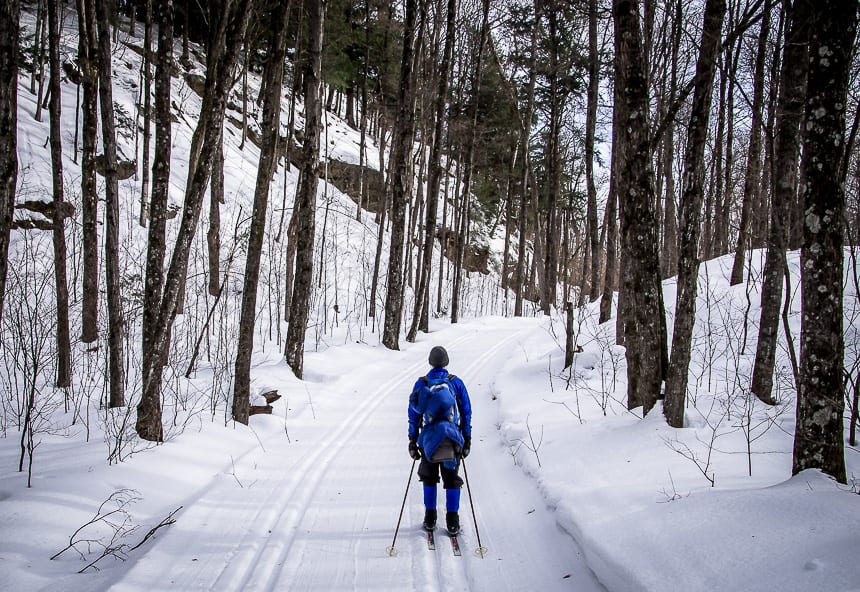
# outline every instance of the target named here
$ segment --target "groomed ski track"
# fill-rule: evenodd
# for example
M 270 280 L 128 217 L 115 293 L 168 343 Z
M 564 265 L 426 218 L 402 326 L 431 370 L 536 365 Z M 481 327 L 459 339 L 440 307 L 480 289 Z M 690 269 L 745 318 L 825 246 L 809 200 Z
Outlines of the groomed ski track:
M 313 591 L 356 590 L 486 591 L 517 590 L 576 590 L 582 592 L 604 590 L 585 565 L 582 553 L 571 537 L 560 529 L 533 481 L 524 475 L 499 437 L 493 391 L 495 377 L 525 334 L 539 329 L 534 319 L 495 319 L 453 325 L 430 335 L 401 352 L 380 352 L 378 364 L 365 364 L 329 382 L 318 383 L 300 417 L 287 417 L 287 434 L 271 430 L 260 438 L 260 447 L 236 458 L 188 503 L 173 526 L 163 529 L 112 590 Z M 467 490 L 463 488 L 461 506 L 461 557 L 455 557 L 443 529 L 437 529 L 435 552 L 428 550 L 421 526 L 423 515 L 421 484 L 413 474 L 394 557 L 388 555 L 411 464 L 406 448 L 406 406 L 411 385 L 428 370 L 426 355 L 433 344 L 443 344 L 450 353 L 450 370 L 467 382 L 473 406 L 473 446 L 467 464 L 481 539 L 488 551 L 483 559 L 474 553 L 478 546 Z M 267 366 L 260 364 L 252 375 L 265 383 Z M 444 517 L 444 491 L 439 486 L 439 514 Z

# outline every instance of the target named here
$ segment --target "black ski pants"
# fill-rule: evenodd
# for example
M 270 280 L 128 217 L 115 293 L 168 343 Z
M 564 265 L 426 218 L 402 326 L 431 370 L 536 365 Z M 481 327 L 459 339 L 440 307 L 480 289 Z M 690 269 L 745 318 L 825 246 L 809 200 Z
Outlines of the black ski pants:
M 458 459 L 455 470 L 447 469 L 442 462 L 435 463 L 430 461 L 426 458 L 422 457 L 418 470 L 419 479 L 427 486 L 434 486 L 438 484 L 440 479 L 440 472 L 444 489 L 460 489 L 464 483 L 463 479 L 458 474 L 460 463 Z

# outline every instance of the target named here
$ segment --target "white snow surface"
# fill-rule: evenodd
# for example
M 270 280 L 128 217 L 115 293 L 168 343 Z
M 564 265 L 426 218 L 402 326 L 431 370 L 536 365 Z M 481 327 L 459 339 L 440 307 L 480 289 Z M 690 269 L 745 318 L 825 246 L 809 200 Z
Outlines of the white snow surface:
M 465 320 L 451 325 L 445 317 L 431 320 L 431 331 L 396 351 L 386 350 L 359 305 L 368 298 L 363 280 L 376 240 L 376 224 L 351 222 L 351 201 L 324 184 L 320 203 L 331 205 L 333 231 L 318 247 L 335 259 L 322 302 L 339 302 L 342 312 L 335 320 L 315 310 L 302 381 L 293 377 L 272 337 L 271 307 L 261 286 L 259 335 L 252 371 L 254 393 L 275 389 L 282 395 L 270 415 L 254 415 L 248 427 L 226 420 L 230 403 L 222 399 L 211 412 L 206 406 L 225 390 L 217 359 L 201 359 L 191 380 L 174 377 L 171 388 L 188 399 L 165 410 L 166 443 L 154 447 L 135 440 L 125 446 L 121 462 L 107 463 L 119 416 L 98 407 L 103 384 L 76 384 L 77 392 L 89 390 L 82 415 L 56 408 L 36 436 L 31 488 L 27 486 L 27 466 L 20 472 L 21 432 L 5 419 L 0 429 L 0 591 L 278 590 L 701 591 L 860 591 L 860 501 L 856 479 L 860 469 L 857 447 L 846 446 L 849 485 L 841 485 L 816 470 L 790 477 L 795 398 L 784 334 L 777 360 L 776 408 L 757 403 L 748 388 L 757 330 L 761 253 L 753 254 L 746 285 L 728 287 L 729 257 L 703 264 L 685 429 L 669 429 L 658 406 L 643 419 L 641 409 L 626 410 L 626 369 L 622 348 L 615 345 L 614 319 L 598 325 L 595 304 L 576 312 L 577 354 L 572 368 L 563 368 L 565 319 L 559 315 L 514 319 L 494 291 L 498 276 L 467 276 Z M 410 386 L 428 370 L 427 353 L 437 343 L 449 349 L 451 370 L 468 384 L 474 412 L 472 453 L 466 461 L 471 495 L 464 489 L 461 509 L 463 556 L 454 558 L 446 537 L 439 531 L 435 552 L 425 548 L 421 488 L 407 453 L 406 412 Z M 22 73 L 19 112 L 20 199 L 50 196 L 50 161 L 46 151 L 47 119 L 33 121 L 34 99 Z M 222 215 L 224 229 L 248 214 L 258 153 L 253 144 L 240 151 L 237 129 L 226 126 L 228 202 Z M 177 78 L 174 91 L 183 114 L 174 128 L 174 159 L 171 200 L 181 203 L 191 125 L 200 102 Z M 129 220 L 124 229 L 123 261 L 131 270 L 144 258 L 145 232 L 135 226 L 136 181 L 120 183 Z M 133 110 L 137 53 L 115 55 L 116 102 Z M 357 132 L 329 113 L 328 154 L 357 162 Z M 857 360 L 857 295 L 852 282 L 846 282 L 846 366 Z M 295 172 L 278 169 L 271 207 L 280 208 L 280 186 L 294 192 Z M 63 133 L 67 185 L 80 182 L 69 148 L 73 129 Z M 800 332 L 799 294 L 791 293 L 790 325 L 796 342 Z M 675 294 L 674 279 L 664 283 L 670 331 Z M 74 106 L 74 85 L 64 82 L 64 107 Z M 799 283 L 798 254 L 790 254 L 793 287 Z M 15 232 L 12 250 L 23 251 L 28 234 Z M 120 137 L 123 154 L 135 154 L 132 139 Z M 49 254 L 50 240 L 45 233 L 34 246 Z M 393 551 L 389 553 L 403 500 L 405 507 Z M 223 306 L 237 308 L 237 292 L 229 293 Z M 8 360 L 1 371 L 7 386 L 12 378 Z M 71 33 L 64 40 L 71 54 L 77 41 Z M 189 314 L 177 322 L 199 325 L 200 320 Z M 131 422 L 134 418 L 134 377 L 131 373 Z M 90 374 L 76 366 L 76 381 Z M 106 544 L 116 551 L 99 560 Z M 33 307 L 46 302 L 33 293 Z

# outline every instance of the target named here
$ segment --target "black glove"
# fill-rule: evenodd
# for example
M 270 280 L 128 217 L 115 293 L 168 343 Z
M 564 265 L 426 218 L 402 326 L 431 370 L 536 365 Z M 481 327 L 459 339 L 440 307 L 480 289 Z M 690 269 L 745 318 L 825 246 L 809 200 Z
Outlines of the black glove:
M 409 442 L 408 449 L 410 456 L 413 460 L 418 460 L 422 457 L 419 449 L 417 443 L 416 439 L 410 439 Z
M 464 443 L 461 454 L 462 458 L 466 458 L 469 454 L 470 453 L 471 441 L 471 437 L 464 437 Z

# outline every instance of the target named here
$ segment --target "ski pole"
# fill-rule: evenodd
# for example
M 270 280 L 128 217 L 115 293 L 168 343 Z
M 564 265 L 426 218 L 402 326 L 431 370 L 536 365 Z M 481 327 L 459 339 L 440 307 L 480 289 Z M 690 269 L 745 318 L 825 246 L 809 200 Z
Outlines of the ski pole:
M 488 549 L 482 545 L 479 531 L 477 521 L 471 490 L 466 467 L 465 458 L 461 459 L 463 467 L 471 511 L 473 518 L 478 545 L 478 549 L 476 550 L 476 554 L 483 558 L 486 553 L 487 553 Z
M 395 548 L 395 543 L 399 530 L 405 505 L 407 498 L 409 489 L 417 460 L 414 459 L 412 465 L 403 500 L 394 535 L 391 545 L 386 550 L 389 556 L 396 556 L 397 552 Z

